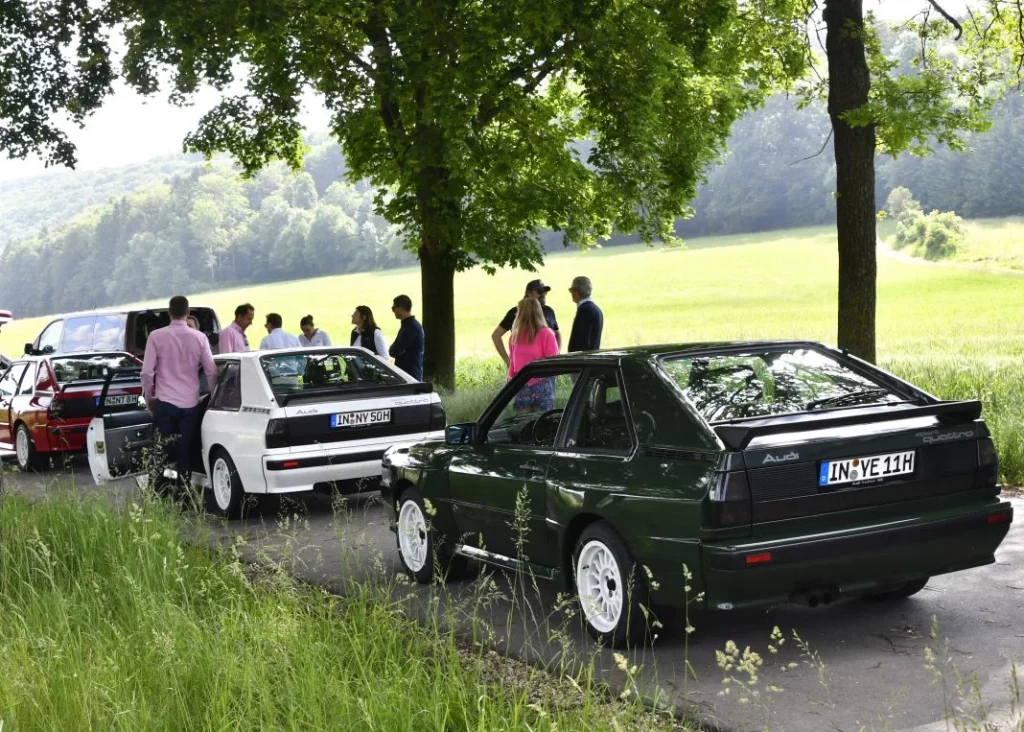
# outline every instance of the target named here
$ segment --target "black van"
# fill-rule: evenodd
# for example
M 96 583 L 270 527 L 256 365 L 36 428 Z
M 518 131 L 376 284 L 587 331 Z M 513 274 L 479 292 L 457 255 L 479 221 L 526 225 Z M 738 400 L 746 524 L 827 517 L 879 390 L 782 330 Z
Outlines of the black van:
M 145 309 L 110 309 L 82 312 L 65 315 L 50 322 L 33 342 L 25 345 L 25 354 L 71 353 L 93 351 L 126 351 L 142 359 L 150 332 L 170 324 L 168 309 L 164 307 Z M 217 353 L 220 329 L 218 318 L 214 310 L 208 307 L 192 306 L 189 313 L 198 319 L 200 328 L 209 338 L 213 352 Z

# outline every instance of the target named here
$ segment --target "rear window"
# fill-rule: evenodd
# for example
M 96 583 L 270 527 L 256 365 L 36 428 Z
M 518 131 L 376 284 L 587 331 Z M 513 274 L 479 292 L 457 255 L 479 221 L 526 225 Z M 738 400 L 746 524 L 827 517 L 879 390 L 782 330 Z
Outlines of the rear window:
M 368 355 L 350 352 L 287 354 L 261 356 L 260 362 L 275 395 L 294 394 L 351 389 L 368 386 L 406 384 L 405 379 L 379 361 Z
M 125 354 L 89 354 L 77 356 L 59 357 L 50 359 L 51 368 L 59 386 L 70 382 L 84 380 L 104 380 L 112 370 L 126 368 L 137 367 L 138 363 L 132 358 Z
M 665 358 L 661 363 L 665 372 L 681 388 L 689 401 L 707 421 L 711 422 L 813 411 L 821 411 L 850 406 L 906 401 L 904 397 L 864 375 L 852 370 L 827 354 L 809 349 L 787 349 L 745 354 Z

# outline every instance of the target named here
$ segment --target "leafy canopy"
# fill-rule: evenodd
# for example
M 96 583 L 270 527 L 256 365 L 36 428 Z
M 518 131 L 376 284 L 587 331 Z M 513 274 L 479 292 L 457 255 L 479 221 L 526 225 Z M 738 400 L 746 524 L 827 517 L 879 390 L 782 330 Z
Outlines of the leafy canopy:
M 341 3 L 324 0 L 161 0 L 111 0 L 110 18 L 126 27 L 125 77 L 142 93 L 156 92 L 162 69 L 172 70 L 172 98 L 186 98 L 206 80 L 224 90 L 243 75 L 246 94 L 224 98 L 187 140 L 188 148 L 208 154 L 227 149 L 250 174 L 277 157 L 297 166 L 302 154 L 299 115 L 303 89 L 313 88 L 324 97 L 353 179 L 369 179 L 378 188 L 377 206 L 389 221 L 402 226 L 413 247 L 436 247 L 461 269 L 474 263 L 530 267 L 542 258 L 537 235 L 544 226 L 562 232 L 566 242 L 585 245 L 617 228 L 638 232 L 646 239 L 671 239 L 671 222 L 686 211 L 704 169 L 722 149 L 732 122 L 773 88 L 801 75 L 808 55 L 802 24 L 810 8 L 805 0 L 361 0 Z

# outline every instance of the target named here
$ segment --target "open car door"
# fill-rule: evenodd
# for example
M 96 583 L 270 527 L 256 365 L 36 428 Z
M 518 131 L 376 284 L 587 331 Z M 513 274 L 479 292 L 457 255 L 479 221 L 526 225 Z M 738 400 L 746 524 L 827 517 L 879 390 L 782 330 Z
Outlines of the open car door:
M 140 474 L 145 471 L 153 441 L 154 426 L 152 416 L 140 403 L 135 409 L 127 409 L 108 398 L 108 391 L 125 381 L 139 381 L 141 376 L 141 368 L 126 368 L 111 371 L 105 379 L 101 394 L 95 403 L 96 415 L 89 424 L 86 441 L 90 468 L 96 484 L 103 484 L 123 477 Z

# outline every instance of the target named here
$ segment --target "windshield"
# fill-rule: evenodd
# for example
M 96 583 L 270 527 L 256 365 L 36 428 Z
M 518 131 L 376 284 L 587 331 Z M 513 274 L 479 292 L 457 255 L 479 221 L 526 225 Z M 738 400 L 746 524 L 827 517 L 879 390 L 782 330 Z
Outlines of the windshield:
M 297 353 L 261 356 L 260 363 L 275 395 L 298 394 L 324 390 L 351 389 L 373 385 L 397 385 L 407 383 L 404 379 L 381 362 L 369 355 L 356 352 L 335 352 L 325 353 L 321 351 L 307 354 Z
M 82 355 L 52 358 L 50 362 L 53 373 L 58 385 L 81 380 L 101 380 L 106 378 L 112 370 L 139 367 L 138 362 L 127 354 L 86 354 Z M 133 378 L 138 378 L 137 373 Z
M 708 422 L 832 409 L 842 407 L 906 401 L 902 396 L 842 364 L 828 355 L 814 350 L 797 348 L 755 353 L 712 356 L 667 358 L 662 361 L 662 369 L 679 385 L 690 402 Z

